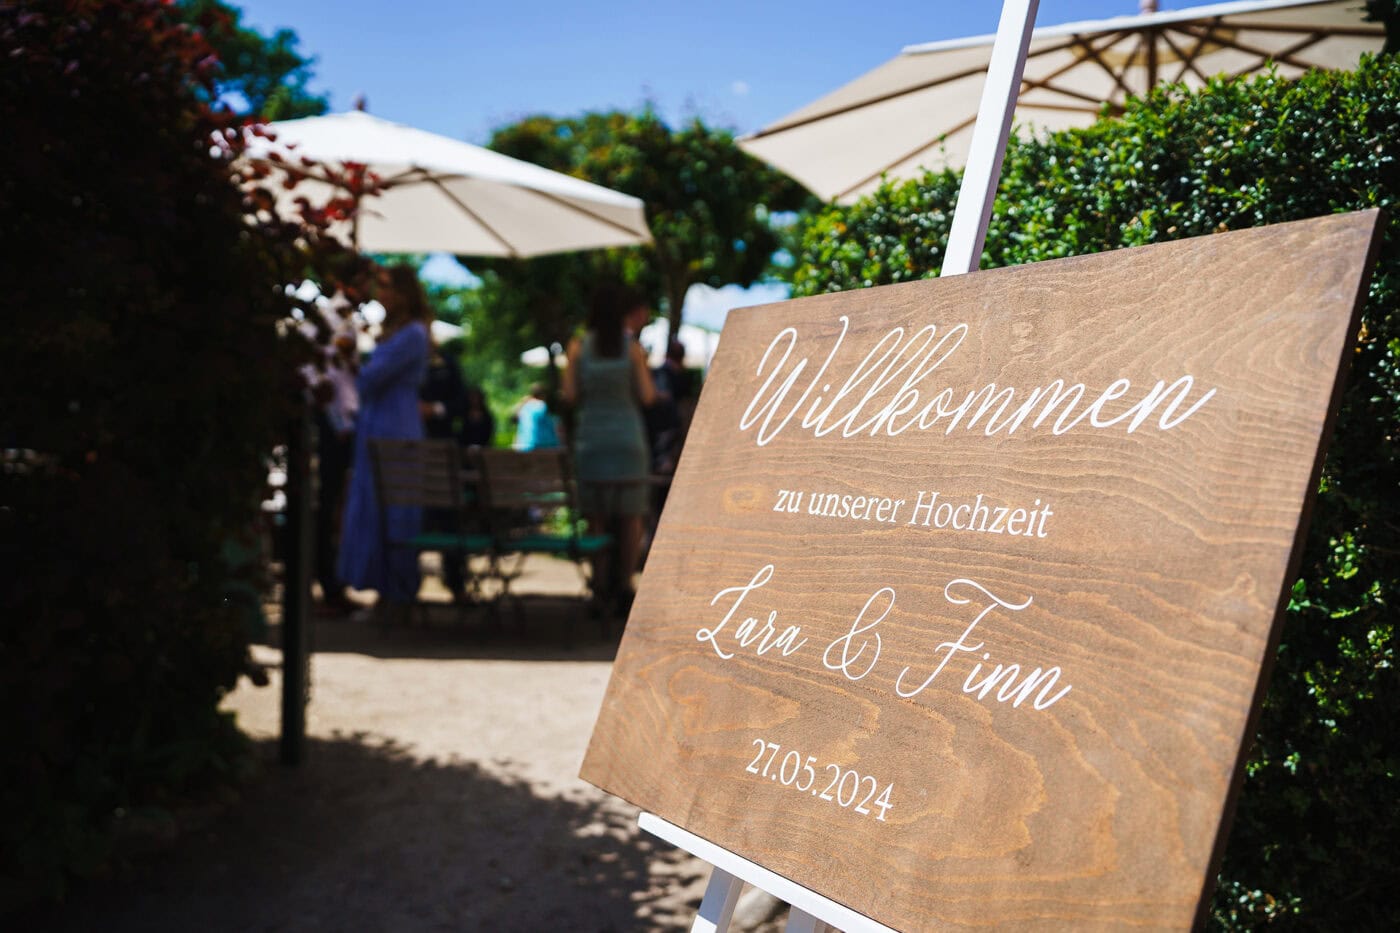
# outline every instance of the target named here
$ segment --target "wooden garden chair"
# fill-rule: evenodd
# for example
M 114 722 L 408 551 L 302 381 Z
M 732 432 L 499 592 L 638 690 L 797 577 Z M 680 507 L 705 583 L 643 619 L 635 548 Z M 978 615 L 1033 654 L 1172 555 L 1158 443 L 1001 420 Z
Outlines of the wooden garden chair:
M 610 534 L 585 534 L 567 453 L 561 449 L 526 451 L 483 449 L 475 453 L 483 502 L 490 520 L 502 600 L 513 599 L 518 616 L 524 616 L 520 597 L 509 586 L 520 575 L 526 556 L 547 555 L 573 561 L 584 587 L 583 600 L 593 596 L 592 559 L 613 544 Z
M 443 562 L 454 561 L 463 568 L 463 579 L 470 593 L 479 592 L 479 579 L 470 566 L 470 558 L 477 556 L 494 557 L 493 540 L 490 534 L 473 528 L 480 520 L 476 497 L 469 487 L 459 447 L 454 440 L 406 440 L 370 439 L 370 444 L 384 548 L 410 548 L 416 553 L 431 551 L 440 553 Z M 416 507 L 424 509 L 424 530 L 408 538 L 396 540 L 389 532 L 388 509 L 395 507 Z M 458 604 L 459 620 L 467 605 L 459 600 Z M 419 601 L 425 620 L 426 607 Z

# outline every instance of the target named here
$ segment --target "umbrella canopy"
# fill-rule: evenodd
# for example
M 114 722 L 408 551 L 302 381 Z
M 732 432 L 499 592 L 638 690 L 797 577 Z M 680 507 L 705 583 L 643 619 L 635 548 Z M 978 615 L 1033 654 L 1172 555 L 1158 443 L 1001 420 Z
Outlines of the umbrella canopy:
M 651 240 L 642 200 L 476 146 L 355 111 L 268 124 L 276 139 L 250 137 L 247 154 L 251 160 L 266 163 L 274 152 L 282 156 L 284 166 L 307 178 L 286 197 L 330 198 L 332 191 L 326 171 L 301 163 L 302 158 L 321 164 L 358 163 L 379 177 L 380 194 L 363 199 L 355 231 L 347 233 L 360 249 L 371 252 L 445 252 L 461 255 L 516 257 L 647 243 Z
M 1198 88 L 1213 74 L 1246 75 L 1276 62 L 1280 74 L 1291 78 L 1310 68 L 1353 67 L 1362 53 L 1379 51 L 1385 38 L 1381 24 L 1365 22 L 1361 0 L 1248 0 L 1160 13 L 1150 0 L 1144 14 L 1035 29 L 1030 44 L 1016 112 L 1018 123 L 1046 131 L 1092 124 L 1105 104 L 1119 111 L 1126 98 L 1167 80 Z M 898 57 L 739 142 L 746 151 L 782 169 L 824 199 L 850 201 L 878 187 L 882 176 L 910 177 L 923 168 L 961 167 L 970 143 L 994 35 L 907 46 Z

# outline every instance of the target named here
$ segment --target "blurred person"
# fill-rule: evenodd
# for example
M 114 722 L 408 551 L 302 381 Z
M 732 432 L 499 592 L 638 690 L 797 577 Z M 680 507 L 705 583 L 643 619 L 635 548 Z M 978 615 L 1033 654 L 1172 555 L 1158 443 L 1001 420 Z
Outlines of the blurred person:
M 495 421 L 484 393 L 479 387 L 473 385 L 466 388 L 466 401 L 458 443 L 465 447 L 489 447 L 493 445 L 495 434 Z
M 656 393 L 655 403 L 646 410 L 646 422 L 652 456 L 652 469 L 654 473 L 669 475 L 674 473 L 689 422 L 688 414 L 693 411 L 693 376 L 684 366 L 685 346 L 678 340 L 674 339 L 668 342 L 667 352 L 662 364 L 651 371 Z
M 666 356 L 658 370 L 659 378 L 664 378 L 668 384 L 668 391 L 678 407 L 683 429 L 688 428 L 690 417 L 694 410 L 697 393 L 695 382 L 695 374 L 685 366 L 686 348 L 681 340 L 673 338 L 669 341 Z
M 554 417 L 550 411 L 546 400 L 547 388 L 543 383 L 537 382 L 530 387 L 529 394 L 516 406 L 515 419 L 517 425 L 513 448 L 519 450 L 553 449 L 560 446 L 559 436 Z
M 457 437 L 457 424 L 464 414 L 467 406 L 467 388 L 462 376 L 458 360 L 442 351 L 434 342 L 431 351 L 427 371 L 419 391 L 420 410 L 424 423 L 425 437 L 437 439 L 448 439 Z
M 641 332 L 648 324 L 651 318 L 651 309 L 639 293 L 636 297 L 640 303 L 623 314 L 623 330 L 625 334 L 635 340 L 639 340 Z
M 674 475 L 693 413 L 695 392 L 693 374 L 684 367 L 685 346 L 679 339 L 672 339 L 668 343 L 665 359 L 652 373 L 656 392 L 656 401 L 645 413 L 652 458 L 651 464 L 654 475 L 661 478 L 653 488 L 652 524 L 647 528 L 648 534 L 654 531 L 669 493 L 670 477 Z
M 458 358 L 444 351 L 433 339 L 428 366 L 419 394 L 419 408 L 426 438 L 441 440 L 457 439 L 458 427 L 467 411 L 468 389 L 462 376 Z M 441 554 L 441 580 L 456 602 L 464 601 L 466 597 L 464 568 L 460 560 L 445 552 Z M 434 509 L 425 510 L 424 525 L 428 531 L 445 532 L 456 528 L 456 517 L 450 510 Z
M 611 531 L 617 543 L 617 554 L 601 556 L 594 566 L 594 589 L 603 600 L 615 600 L 623 613 L 631 606 L 632 578 L 639 564 L 644 518 L 647 513 L 649 463 L 642 409 L 653 402 L 655 394 L 644 351 L 626 329 L 628 321 L 645 320 L 649 310 L 640 293 L 612 284 L 601 288 L 593 295 L 585 335 L 570 342 L 562 384 L 562 400 L 575 409 L 574 443 L 581 507 L 593 531 Z
M 493 446 L 495 434 L 495 422 L 483 391 L 477 386 L 464 383 L 462 416 L 456 437 L 459 445 L 463 450 L 463 464 L 473 466 L 472 449 Z M 454 602 L 466 602 L 471 599 L 466 588 L 466 571 L 465 556 L 455 560 L 449 559 L 450 555 L 444 553 L 443 582 L 452 594 Z M 486 531 L 484 527 L 475 524 L 473 530 Z M 454 523 L 449 523 L 444 529 L 453 527 Z M 481 521 L 477 518 L 470 521 Z
M 358 368 L 356 313 L 368 294 L 368 271 L 362 267 L 334 282 L 336 288 L 330 298 L 318 303 L 318 309 L 331 334 L 330 342 L 319 350 L 316 360 L 302 369 L 311 393 L 317 448 L 317 510 L 315 516 L 315 572 L 322 594 L 321 613 L 343 615 L 355 608 L 337 571 L 338 534 L 348 471 L 351 463 L 359 400 L 356 384 Z
M 407 265 L 377 269 L 374 280 L 378 299 L 386 311 L 380 342 L 361 371 L 357 383 L 361 407 L 356 429 L 351 485 L 345 509 L 338 569 L 340 577 L 353 588 L 377 590 L 380 599 L 375 614 L 387 621 L 415 598 L 419 587 L 417 556 L 411 549 L 393 549 L 386 553 L 369 446 L 370 439 L 423 439 L 424 428 L 419 406 L 419 389 L 427 372 L 431 343 L 428 327 L 432 314 L 415 270 Z M 408 507 L 388 510 L 389 538 L 409 538 L 421 531 L 422 510 Z

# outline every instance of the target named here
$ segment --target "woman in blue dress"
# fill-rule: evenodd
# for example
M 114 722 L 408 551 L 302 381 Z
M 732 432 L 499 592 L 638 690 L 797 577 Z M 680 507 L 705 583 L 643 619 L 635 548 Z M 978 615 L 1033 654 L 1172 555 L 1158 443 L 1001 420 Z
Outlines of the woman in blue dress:
M 419 404 L 419 388 L 425 377 L 431 348 L 428 326 L 433 316 L 413 267 L 395 266 L 376 270 L 376 297 L 385 309 L 382 339 L 361 371 L 357 384 L 360 399 L 351 482 L 344 515 L 338 573 L 352 588 L 377 590 L 382 611 L 390 612 L 415 600 L 419 586 L 417 555 L 411 549 L 395 548 L 386 553 L 369 446 L 370 439 L 421 439 L 425 435 Z M 422 509 L 394 507 L 388 510 L 389 538 L 407 539 L 421 531 Z
M 644 351 L 625 329 L 624 322 L 638 310 L 646 310 L 646 301 L 632 290 L 605 286 L 593 296 L 586 334 L 570 343 L 561 389 L 563 400 L 575 408 L 574 450 L 581 506 L 591 529 L 612 531 L 617 542 L 617 567 L 600 560 L 594 567 L 594 586 L 604 595 L 615 595 L 624 610 L 630 606 L 632 579 L 639 562 L 644 518 L 649 504 L 649 458 L 641 409 L 653 403 L 655 393 Z

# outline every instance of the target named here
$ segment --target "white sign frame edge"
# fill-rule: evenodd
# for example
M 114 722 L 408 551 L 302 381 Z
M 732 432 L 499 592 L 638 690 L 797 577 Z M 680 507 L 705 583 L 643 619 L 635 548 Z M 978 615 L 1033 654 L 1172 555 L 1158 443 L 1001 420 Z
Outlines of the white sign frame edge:
M 640 828 L 712 864 L 716 874 L 721 872 L 766 891 L 798 910 L 850 933 L 895 933 L 892 929 L 685 830 L 649 813 L 641 813 L 638 822 Z M 733 908 L 732 901 L 737 899 L 739 885 L 729 883 L 732 893 L 726 910 L 706 918 L 707 911 L 703 902 L 700 914 L 692 928 L 693 933 L 725 930 Z M 713 874 L 704 899 L 711 900 L 711 892 L 716 886 Z
M 940 275 L 944 277 L 975 271 L 980 263 L 1033 30 L 1039 0 L 1005 0 L 991 57 Z

